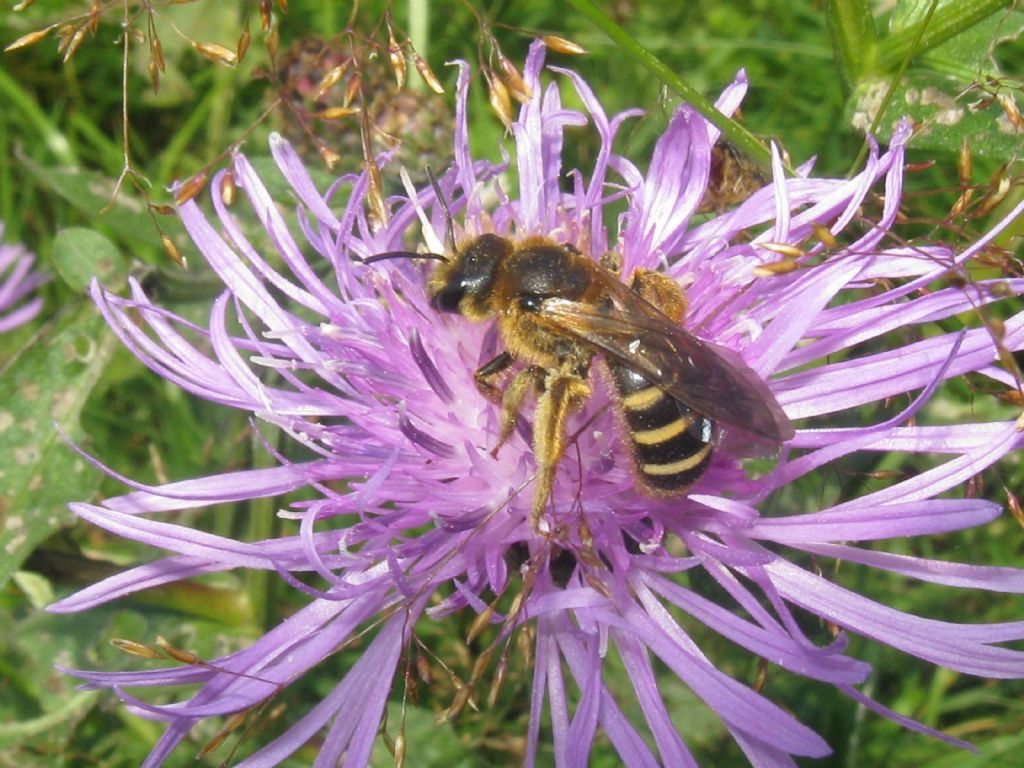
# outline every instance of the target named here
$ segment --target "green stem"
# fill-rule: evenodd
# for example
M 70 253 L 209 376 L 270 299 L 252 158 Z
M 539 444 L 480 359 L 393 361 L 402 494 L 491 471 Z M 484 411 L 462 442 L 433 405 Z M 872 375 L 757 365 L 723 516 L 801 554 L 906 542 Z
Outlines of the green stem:
M 51 734 L 58 728 L 66 727 L 68 723 L 78 721 L 96 704 L 100 694 L 97 690 L 68 693 L 59 706 L 38 717 L 17 721 L 8 722 L 0 724 L 0 742 L 11 744 L 37 736 Z
M 590 0 L 568 0 L 569 4 L 596 26 L 621 48 L 622 52 L 646 68 L 710 122 L 721 130 L 727 140 L 745 154 L 765 167 L 770 167 L 770 152 L 756 136 L 738 123 L 724 115 L 700 93 L 680 78 L 667 66 L 594 5 Z
M 251 500 L 248 505 L 248 515 L 246 523 L 246 535 L 248 541 L 259 541 L 273 539 L 277 521 L 276 513 L 278 506 L 276 499 L 263 497 Z M 270 571 L 251 569 L 245 573 L 246 592 L 254 612 L 254 622 L 257 627 L 268 628 L 267 624 L 270 607 L 271 593 Z M 260 434 L 253 434 L 250 443 L 253 459 L 253 467 L 259 469 L 272 467 L 277 465 L 276 458 L 266 450 L 263 441 L 271 445 L 277 445 L 281 430 L 269 425 L 261 425 Z
M 413 42 L 419 54 L 428 61 L 430 41 L 429 32 L 429 4 L 424 0 L 409 0 L 409 36 Z
M 430 32 L 429 27 L 429 4 L 424 0 L 408 0 L 409 22 L 409 37 L 412 41 L 417 51 L 424 60 L 429 61 Z M 409 72 L 409 87 L 424 93 L 428 88 L 416 68 L 411 68 Z
M 179 613 L 187 616 L 215 621 L 226 627 L 248 627 L 253 625 L 258 612 L 249 592 L 241 588 L 216 587 L 192 581 L 181 581 L 137 593 L 134 599 L 136 603 Z M 266 574 L 261 569 L 257 573 Z
M 827 15 L 827 19 L 836 63 L 844 82 L 848 89 L 858 82 L 862 75 L 872 67 L 872 60 L 878 44 L 878 37 L 870 6 L 865 0 L 830 0 Z
M 1011 5 L 1015 0 L 958 0 L 949 3 L 937 10 L 929 20 L 923 19 L 919 23 L 893 33 L 880 43 L 877 53 L 877 72 L 888 72 L 910 57 L 919 55 L 932 49 L 968 29 L 994 13 Z M 921 25 L 926 25 L 922 34 Z
M 14 192 L 15 186 L 12 166 L 10 162 L 0 163 L 0 221 L 15 221 L 14 227 L 6 230 L 7 237 L 19 238 L 20 233 L 17 227 L 17 221 L 13 213 L 15 209 L 15 197 Z M 12 134 L 8 120 L 5 116 L 0 118 L 0 157 L 8 158 L 12 156 L 14 151 L 12 145 Z

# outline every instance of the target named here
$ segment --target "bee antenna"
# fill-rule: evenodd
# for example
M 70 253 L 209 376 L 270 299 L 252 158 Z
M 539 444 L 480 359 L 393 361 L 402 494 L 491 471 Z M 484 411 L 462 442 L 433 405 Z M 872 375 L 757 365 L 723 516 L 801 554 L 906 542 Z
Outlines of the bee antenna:
M 437 179 L 430 166 L 426 166 L 426 171 L 438 202 L 440 204 L 445 215 L 446 225 L 446 247 L 450 253 L 455 253 L 456 247 L 453 223 L 453 218 L 443 193 Z
M 405 258 L 412 259 L 425 259 L 432 260 L 447 261 L 449 258 L 442 254 L 428 253 L 421 253 L 410 251 L 391 251 L 377 254 L 361 259 L 362 264 L 370 264 L 385 260 Z

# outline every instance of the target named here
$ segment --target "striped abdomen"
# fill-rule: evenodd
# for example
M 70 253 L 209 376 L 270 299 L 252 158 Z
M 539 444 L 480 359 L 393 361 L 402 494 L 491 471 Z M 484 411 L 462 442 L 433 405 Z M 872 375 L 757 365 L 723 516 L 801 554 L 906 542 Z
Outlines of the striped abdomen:
M 710 462 L 716 430 L 713 422 L 697 413 L 666 393 L 644 376 L 620 364 L 609 360 L 607 364 L 621 401 L 621 409 L 629 432 L 638 480 L 651 494 L 668 496 L 680 494 L 700 478 Z

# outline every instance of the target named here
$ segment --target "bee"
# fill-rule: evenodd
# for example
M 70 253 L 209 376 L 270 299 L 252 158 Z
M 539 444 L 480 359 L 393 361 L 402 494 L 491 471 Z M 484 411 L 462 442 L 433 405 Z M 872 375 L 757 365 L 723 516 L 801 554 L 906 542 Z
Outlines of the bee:
M 495 321 L 504 349 L 474 373 L 479 390 L 502 407 L 497 451 L 512 434 L 527 397 L 536 395 L 532 440 L 537 471 L 530 523 L 536 531 L 550 497 L 558 465 L 566 450 L 566 420 L 592 396 L 590 373 L 596 356 L 602 358 L 613 386 L 615 407 L 628 434 L 637 486 L 653 497 L 680 496 L 700 478 L 725 427 L 749 437 L 751 444 L 777 446 L 793 437 L 793 428 L 763 379 L 734 352 L 693 335 L 682 328 L 686 307 L 685 293 L 673 279 L 653 270 L 637 269 L 626 285 L 607 261 L 599 263 L 571 245 L 537 235 L 516 241 L 496 234 L 482 234 L 449 255 L 426 254 L 440 262 L 431 273 L 427 287 L 430 304 L 438 311 L 459 314 L 473 322 Z M 503 388 L 497 384 L 517 361 L 523 364 Z M 421 257 L 425 254 L 390 253 L 368 258 Z
M 698 212 L 721 211 L 743 202 L 755 192 L 767 185 L 770 180 L 756 163 L 728 142 L 720 141 L 711 148 L 711 164 L 707 186 L 698 208 Z

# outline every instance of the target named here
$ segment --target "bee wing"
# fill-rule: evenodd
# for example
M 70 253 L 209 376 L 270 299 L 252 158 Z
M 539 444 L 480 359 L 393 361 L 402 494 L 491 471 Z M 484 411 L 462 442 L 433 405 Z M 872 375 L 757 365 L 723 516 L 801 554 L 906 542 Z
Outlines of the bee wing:
M 794 436 L 793 427 L 764 380 L 733 351 L 700 339 L 686 332 L 654 306 L 616 279 L 607 280 L 612 299 L 612 306 L 553 298 L 543 301 L 539 315 L 552 329 L 571 336 L 595 348 L 606 356 L 646 377 L 673 397 L 707 418 L 735 427 L 755 438 L 781 444 Z

